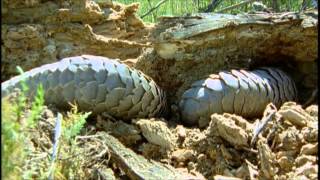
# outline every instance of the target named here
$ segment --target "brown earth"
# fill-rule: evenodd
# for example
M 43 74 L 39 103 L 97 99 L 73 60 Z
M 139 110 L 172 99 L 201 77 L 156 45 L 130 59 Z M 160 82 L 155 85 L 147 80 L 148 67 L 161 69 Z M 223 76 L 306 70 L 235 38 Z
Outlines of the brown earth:
M 138 4 L 132 4 L 127 6 L 107 0 L 98 4 L 94 1 L 88 1 L 82 0 L 79 1 L 2 1 L 2 67 L 1 71 L 2 75 L 2 81 L 7 79 L 16 73 L 16 66 L 19 65 L 25 70 L 29 70 L 40 65 L 57 61 L 65 57 L 73 56 L 83 54 L 99 55 L 124 60 L 136 58 L 142 53 L 142 48 L 150 46 L 147 37 L 152 26 L 145 25 L 135 14 L 138 8 Z
M 165 119 L 136 119 L 131 122 L 113 121 L 106 117 L 100 116 L 92 119 L 88 124 L 84 136 L 98 135 L 105 138 L 100 139 L 95 136 L 82 141 L 79 146 L 86 152 L 90 152 L 82 166 L 84 174 L 80 178 L 122 179 L 126 178 L 137 179 L 149 176 L 130 164 L 130 158 L 123 156 L 112 148 L 118 148 L 136 158 L 136 162 L 147 163 L 145 159 L 152 160 L 144 167 L 156 167 L 155 173 L 167 172 L 181 179 L 231 179 L 300 179 L 316 179 L 318 171 L 318 102 L 311 102 L 304 106 L 298 105 L 305 103 L 317 87 L 317 68 L 318 52 L 317 33 L 318 25 L 316 12 L 311 12 L 301 16 L 261 15 L 271 20 L 264 24 L 254 23 L 248 32 L 248 25 L 235 24 L 200 33 L 189 32 L 187 28 L 183 28 L 188 18 L 163 18 L 157 25 L 146 25 L 135 15 L 139 4 L 124 5 L 115 3 L 109 0 L 96 2 L 87 0 L 75 1 L 13 1 L 3 0 L 2 5 L 2 81 L 16 74 L 16 64 L 26 70 L 70 56 L 85 54 L 99 55 L 118 59 L 141 70 L 156 80 L 167 91 L 171 108 L 171 116 Z M 268 105 L 262 118 L 247 120 L 234 114 L 212 115 L 210 125 L 204 129 L 183 126 L 179 121 L 176 104 L 181 94 L 193 81 L 223 69 L 240 68 L 251 69 L 263 65 L 272 65 L 282 68 L 294 78 L 300 92 L 299 101 L 286 103 L 277 111 L 272 105 Z M 39 132 L 35 133 L 33 141 L 36 150 L 49 153 L 52 146 L 52 134 L 55 117 L 51 111 L 57 112 L 51 108 L 44 111 L 42 120 L 38 126 Z M 109 133 L 127 147 L 121 147 L 115 139 L 112 144 L 106 143 L 108 135 L 100 134 L 105 131 Z M 244 35 L 234 43 L 237 34 Z M 179 31 L 185 32 L 188 36 L 180 36 Z M 171 171 L 161 171 L 167 165 Z M 224 33 L 227 39 L 220 38 Z
M 180 124 L 164 119 L 135 119 L 130 122 L 124 122 L 120 120 L 114 121 L 107 117 L 99 116 L 88 123 L 81 136 L 77 136 L 76 143 L 79 149 L 76 153 L 70 155 L 71 161 L 77 161 L 81 169 L 77 170 L 76 178 L 85 179 L 179 179 L 200 179 L 225 180 L 233 178 L 238 179 L 277 179 L 281 180 L 290 179 L 317 179 L 318 173 L 318 105 L 311 105 L 305 109 L 293 102 L 287 102 L 278 111 L 272 104 L 268 105 L 262 118 L 251 121 L 236 115 L 226 113 L 222 115 L 212 114 L 209 126 L 203 129 L 196 127 L 186 127 Z M 38 164 L 44 164 L 40 157 L 44 155 L 51 156 L 53 141 L 54 127 L 56 119 L 55 115 L 56 110 L 44 109 L 42 117 L 31 139 L 35 153 L 30 163 L 37 173 Z M 63 146 L 67 151 L 69 146 Z

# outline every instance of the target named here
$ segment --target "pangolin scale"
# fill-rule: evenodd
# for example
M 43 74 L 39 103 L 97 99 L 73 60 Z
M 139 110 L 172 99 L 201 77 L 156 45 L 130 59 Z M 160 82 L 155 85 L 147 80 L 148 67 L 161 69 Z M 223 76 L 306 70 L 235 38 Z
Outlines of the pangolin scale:
M 166 101 L 164 92 L 159 87 L 153 80 L 141 72 L 122 63 L 105 57 L 88 55 L 82 55 L 73 57 L 65 58 L 57 62 L 51 64 L 47 64 L 33 69 L 2 83 L 2 97 L 6 96 L 16 88 L 21 88 L 21 81 L 24 80 L 29 88 L 29 92 L 31 96 L 35 94 L 37 87 L 41 83 L 45 91 L 45 99 L 47 104 L 53 104 L 60 108 L 69 108 L 68 103 L 76 103 L 81 111 L 92 111 L 94 114 L 104 112 L 116 118 L 127 119 L 142 117 L 154 117 L 159 114 L 164 110 Z
M 221 114 L 225 112 L 237 114 L 247 118 L 249 118 L 261 116 L 267 104 L 271 102 L 278 107 L 285 102 L 288 101 L 296 100 L 297 96 L 297 90 L 294 81 L 282 71 L 276 68 L 262 68 L 252 71 L 240 70 L 222 71 L 217 74 L 211 74 L 208 78 L 196 81 L 192 84 L 190 89 L 186 90 L 183 94 L 179 104 L 182 120 L 187 124 L 193 125 L 199 123 L 200 119 L 204 122 L 208 122 L 211 114 L 216 113 Z
M 76 103 L 81 111 L 91 111 L 95 114 L 104 112 L 116 118 L 123 119 L 154 117 L 163 113 L 166 109 L 166 99 L 164 91 L 149 77 L 141 72 L 122 63 L 105 57 L 88 55 L 65 58 L 52 64 L 47 64 L 33 69 L 2 83 L 2 97 L 6 96 L 16 88 L 21 89 L 21 83 L 23 79 L 29 88 L 29 95 L 33 96 L 39 84 L 43 85 L 45 92 L 45 99 L 47 104 L 53 104 L 60 108 L 70 108 L 69 103 Z M 194 82 L 188 90 L 184 92 L 180 101 L 179 106 L 183 122 L 192 125 L 199 123 L 199 119 L 209 119 L 210 115 L 214 113 L 234 113 L 248 118 L 260 116 L 268 103 L 272 102 L 278 107 L 286 101 L 296 100 L 297 96 L 297 91 L 293 80 L 282 71 L 275 68 L 261 68 L 253 71 L 239 70 L 224 71 L 211 75 L 207 78 Z

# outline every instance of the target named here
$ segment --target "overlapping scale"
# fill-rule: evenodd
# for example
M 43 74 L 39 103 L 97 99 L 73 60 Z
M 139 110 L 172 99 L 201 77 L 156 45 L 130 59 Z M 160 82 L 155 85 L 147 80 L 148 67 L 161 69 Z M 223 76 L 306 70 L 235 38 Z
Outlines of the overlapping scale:
M 95 114 L 105 112 L 117 118 L 128 119 L 139 117 L 152 117 L 162 112 L 166 105 L 165 94 L 152 79 L 148 77 L 141 72 L 115 60 L 99 56 L 85 55 L 80 56 L 65 58 L 58 62 L 44 65 L 40 67 L 31 70 L 25 73 L 27 85 L 30 86 L 30 94 L 34 93 L 38 84 L 42 83 L 44 86 L 46 103 L 50 104 L 54 104 L 58 107 L 67 107 L 69 103 L 75 103 L 79 106 L 80 110 L 91 111 Z M 2 98 L 9 93 L 15 88 L 21 88 L 21 76 L 17 76 L 3 83 L 2 84 Z
M 193 125 L 198 123 L 203 125 L 203 121 L 199 123 L 200 119 L 208 119 L 208 123 L 211 114 L 216 113 L 234 113 L 249 118 L 261 116 L 267 104 L 271 102 L 278 106 L 287 101 L 295 100 L 297 95 L 297 91 L 293 80 L 282 71 L 275 68 L 262 68 L 254 71 L 238 70 L 232 70 L 229 72 L 224 71 L 217 74 L 212 74 L 206 79 L 199 80 L 193 83 L 190 88 L 185 91 L 182 96 L 179 105 L 182 119 L 185 123 Z

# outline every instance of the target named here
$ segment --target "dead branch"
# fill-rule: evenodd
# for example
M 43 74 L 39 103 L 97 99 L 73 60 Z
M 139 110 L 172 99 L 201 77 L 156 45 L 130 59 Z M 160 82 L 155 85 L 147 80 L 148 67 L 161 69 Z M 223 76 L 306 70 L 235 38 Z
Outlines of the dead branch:
M 253 134 L 253 136 L 250 144 L 251 144 L 252 147 L 255 143 L 257 139 L 259 134 L 264 130 L 267 125 L 267 123 L 274 119 L 276 115 L 277 109 L 273 104 L 268 104 L 264 113 L 264 115 L 260 122 L 258 123 L 254 129 Z
M 218 11 L 216 12 L 220 13 L 231 10 L 236 8 L 247 4 L 256 1 L 254 0 L 247 0 L 240 2 L 240 3 L 229 6 Z
M 186 177 L 176 169 L 169 165 L 165 165 L 161 163 L 146 159 L 142 156 L 137 154 L 130 149 L 125 147 L 119 140 L 112 136 L 102 131 L 98 133 L 101 135 L 101 139 L 106 145 L 110 151 L 111 155 L 111 161 L 119 167 L 132 179 L 161 179 L 161 177 L 166 177 L 166 179 L 179 179 L 183 180 L 190 179 L 195 179 L 195 177 L 190 174 Z M 200 177 L 199 180 L 203 180 Z
M 223 1 L 219 0 L 212 0 L 210 4 L 209 4 L 207 8 L 204 12 L 210 12 L 214 11 L 217 6 Z
M 158 8 L 164 3 L 168 0 L 163 0 L 161 1 L 157 4 L 156 3 L 155 7 L 152 8 L 147 12 L 140 17 L 143 18 L 151 13 Z
M 152 14 L 154 21 L 155 21 L 157 17 L 155 13 L 156 12 L 152 12 Z M 148 0 L 148 4 L 150 9 L 152 9 L 152 4 L 150 0 Z

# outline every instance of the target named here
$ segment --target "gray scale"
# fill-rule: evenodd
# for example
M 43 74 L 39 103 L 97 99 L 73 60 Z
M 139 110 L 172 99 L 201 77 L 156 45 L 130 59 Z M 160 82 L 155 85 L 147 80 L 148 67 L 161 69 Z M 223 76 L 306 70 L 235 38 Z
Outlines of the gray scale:
M 221 72 L 217 74 L 212 74 L 206 79 L 199 80 L 194 82 L 189 89 L 184 92 L 179 103 L 181 117 L 182 121 L 188 124 L 193 125 L 197 124 L 201 118 L 208 119 L 209 123 L 210 116 L 214 113 L 222 114 L 223 113 L 234 113 L 247 118 L 254 118 L 262 115 L 266 105 L 270 102 L 274 103 L 278 108 L 283 102 L 294 100 L 297 95 L 294 81 L 287 76 L 284 72 L 274 68 L 262 68 L 251 72 L 244 70 L 231 70 L 231 72 Z
M 69 103 L 76 103 L 81 111 L 91 111 L 95 114 L 104 112 L 117 118 L 128 119 L 139 117 L 144 118 L 159 115 L 165 108 L 165 97 L 164 93 L 152 79 L 143 74 L 143 73 L 117 61 L 104 57 L 98 56 L 84 55 L 66 58 L 51 64 L 47 64 L 31 70 L 25 73 L 27 86 L 30 86 L 30 93 L 34 92 L 39 84 L 42 83 L 44 87 L 46 104 L 52 104 L 62 108 L 70 108 Z M 6 96 L 15 88 L 21 88 L 20 83 L 23 77 L 20 75 L 2 83 L 2 97 Z

